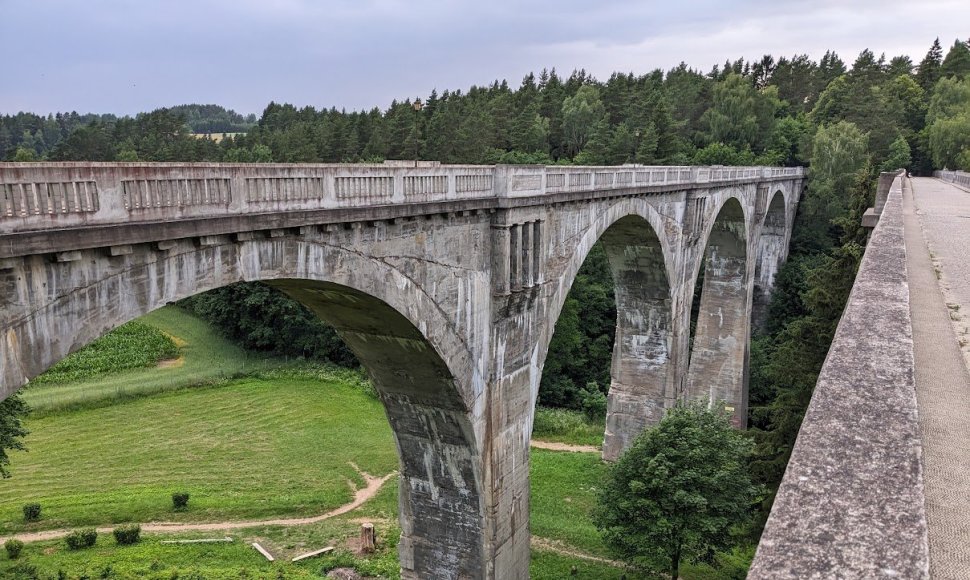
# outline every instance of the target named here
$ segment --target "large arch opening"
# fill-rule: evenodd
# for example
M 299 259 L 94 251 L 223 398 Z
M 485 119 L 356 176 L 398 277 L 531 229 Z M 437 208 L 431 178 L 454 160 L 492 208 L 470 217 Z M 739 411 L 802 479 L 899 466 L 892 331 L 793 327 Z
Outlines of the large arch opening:
M 27 315 L 4 321 L 4 397 L 65 356 L 119 325 L 177 300 L 238 281 L 263 281 L 298 300 L 335 329 L 363 364 L 382 402 L 396 442 L 400 462 L 399 507 L 402 532 L 399 547 L 403 578 L 415 578 L 444 573 L 448 577 L 478 577 L 484 562 L 484 524 L 481 461 L 467 396 L 477 373 L 460 340 L 429 297 L 404 276 L 382 262 L 330 247 L 291 238 L 197 247 L 187 244 L 181 252 L 160 255 L 151 251 L 108 264 L 89 259 L 72 266 L 87 272 L 69 271 L 64 265 L 31 258 L 32 276 L 45 276 L 51 294 L 35 302 Z M 64 280 L 86 279 L 90 284 L 55 295 Z M 63 336 L 58 344 L 44 342 L 47 337 Z
M 757 331 L 763 328 L 766 321 L 770 294 L 778 270 L 787 254 L 786 232 L 787 226 L 786 201 L 781 190 L 775 192 L 772 196 L 765 215 L 758 244 L 755 266 L 754 281 L 754 291 L 752 303 L 752 328 Z
M 702 284 L 697 311 L 696 326 L 692 342 L 687 377 L 687 398 L 703 400 L 712 406 L 721 405 L 733 415 L 733 421 L 739 426 L 745 426 L 747 413 L 746 372 L 747 338 L 749 334 L 747 255 L 747 236 L 744 211 L 739 201 L 732 197 L 722 205 L 709 232 L 704 252 L 696 270 L 703 268 L 702 281 L 698 272 L 694 278 Z
M 573 325 L 585 323 L 571 313 L 567 296 L 571 296 L 580 266 L 587 268 L 587 260 L 605 258 L 607 271 L 602 274 L 611 286 L 615 311 L 614 338 L 610 351 L 606 397 L 605 433 L 603 439 L 603 458 L 609 460 L 616 459 L 644 428 L 659 421 L 665 407 L 673 398 L 671 391 L 672 351 L 671 273 L 665 245 L 657 233 L 662 230 L 662 219 L 643 200 L 626 200 L 610 208 L 588 229 L 566 269 L 558 296 L 552 300 L 548 325 L 556 329 L 549 343 L 554 347 L 564 340 L 560 333 L 574 331 Z M 544 370 L 546 364 L 558 369 L 559 361 L 546 360 L 547 356 L 562 356 L 557 352 L 551 351 L 540 355 Z M 600 375 L 607 375 L 605 368 L 592 371 Z M 549 379 L 543 370 L 543 381 Z M 599 364 L 606 365 L 605 357 Z

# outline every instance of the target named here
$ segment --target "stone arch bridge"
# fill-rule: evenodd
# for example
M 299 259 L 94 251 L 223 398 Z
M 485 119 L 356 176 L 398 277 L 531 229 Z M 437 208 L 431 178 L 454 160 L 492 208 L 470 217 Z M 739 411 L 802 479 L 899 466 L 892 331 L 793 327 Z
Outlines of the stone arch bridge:
M 529 571 L 529 440 L 542 367 L 561 307 L 586 254 L 598 240 L 604 243 L 616 285 L 617 321 L 604 455 L 613 459 L 643 427 L 659 420 L 663 409 L 689 396 L 727 407 L 743 425 L 747 407 L 746 374 L 751 318 L 763 310 L 775 271 L 784 258 L 804 175 L 800 169 L 751 167 L 642 167 L 447 166 L 426 162 L 379 165 L 267 165 L 83 163 L 0 164 L 0 396 L 8 396 L 51 365 L 115 327 L 173 301 L 234 282 L 261 280 L 286 292 L 333 325 L 366 367 L 386 408 L 400 455 L 400 561 L 405 578 L 526 578 Z M 697 328 L 691 345 L 690 312 L 701 263 L 705 268 Z

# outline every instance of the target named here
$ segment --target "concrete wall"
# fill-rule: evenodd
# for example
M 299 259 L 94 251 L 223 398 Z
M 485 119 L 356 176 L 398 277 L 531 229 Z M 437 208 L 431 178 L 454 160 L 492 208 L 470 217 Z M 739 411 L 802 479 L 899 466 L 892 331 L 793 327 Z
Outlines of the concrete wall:
M 748 579 L 928 578 L 928 549 L 922 478 L 921 451 L 915 391 L 912 332 L 903 227 L 901 179 L 895 177 L 880 218 L 870 240 L 848 302 L 815 389 L 753 563 Z
M 292 295 L 334 326 L 361 360 L 379 392 L 395 435 L 401 461 L 401 560 L 404 578 L 526 578 L 529 558 L 529 438 L 542 370 L 561 307 L 590 248 L 602 238 L 616 283 L 618 315 L 604 457 L 615 458 L 644 427 L 658 421 L 664 409 L 689 396 L 733 407 L 740 424 L 745 415 L 747 346 L 758 255 L 763 272 L 774 272 L 785 255 L 775 246 L 787 236 L 804 178 L 800 171 L 780 168 L 449 166 L 421 162 L 417 167 L 383 166 L 96 164 L 0 164 L 0 284 L 5 298 L 0 313 L 0 394 L 7 396 L 49 366 L 118 325 L 175 300 L 240 280 L 263 280 Z M 702 259 L 709 264 L 701 304 L 703 320 L 692 356 L 688 339 L 691 301 Z M 768 220 L 769 194 L 780 200 Z M 771 275 L 758 278 L 767 292 Z

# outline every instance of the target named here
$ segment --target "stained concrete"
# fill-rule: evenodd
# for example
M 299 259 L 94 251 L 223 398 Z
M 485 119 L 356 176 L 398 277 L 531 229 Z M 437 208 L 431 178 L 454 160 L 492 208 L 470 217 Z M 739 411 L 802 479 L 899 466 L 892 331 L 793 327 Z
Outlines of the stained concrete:
M 784 251 L 761 252 L 763 230 L 787 240 L 804 177 L 800 170 L 787 168 L 451 166 L 422 162 L 417 165 L 50 164 L 0 164 L 0 394 L 7 396 L 57 361 L 115 327 L 170 302 L 238 281 L 263 280 L 294 296 L 335 327 L 364 364 L 379 393 L 395 435 L 401 462 L 401 565 L 404 578 L 526 578 L 529 571 L 529 442 L 542 368 L 561 308 L 590 247 L 603 238 L 617 286 L 618 319 L 605 456 L 613 458 L 666 408 L 687 397 L 729 402 L 741 416 L 746 402 L 747 341 L 758 259 L 764 272 L 776 270 Z M 698 353 L 688 382 L 690 306 L 701 260 L 709 261 L 702 302 L 706 322 L 697 336 Z

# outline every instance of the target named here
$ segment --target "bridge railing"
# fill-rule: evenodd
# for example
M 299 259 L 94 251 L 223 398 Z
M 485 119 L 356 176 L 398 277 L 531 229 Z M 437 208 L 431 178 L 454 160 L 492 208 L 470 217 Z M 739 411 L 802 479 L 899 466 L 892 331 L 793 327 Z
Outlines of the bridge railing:
M 934 176 L 944 181 L 962 186 L 966 188 L 970 188 L 970 173 L 959 171 L 934 171 Z
M 866 248 L 852 291 L 822 369 L 748 576 L 750 580 L 798 580 L 808 578 L 896 578 L 919 579 L 928 577 L 928 550 L 919 429 L 915 388 L 913 343 L 903 222 L 902 177 L 895 175 L 877 225 Z
M 650 166 L 633 165 L 602 167 L 555 166 L 478 166 L 399 161 L 382 164 L 227 164 L 119 163 L 0 163 L 0 233 L 120 223 L 164 221 L 233 215 L 444 202 L 459 200 L 539 196 L 544 195 L 638 189 L 741 180 L 801 178 L 802 168 Z

